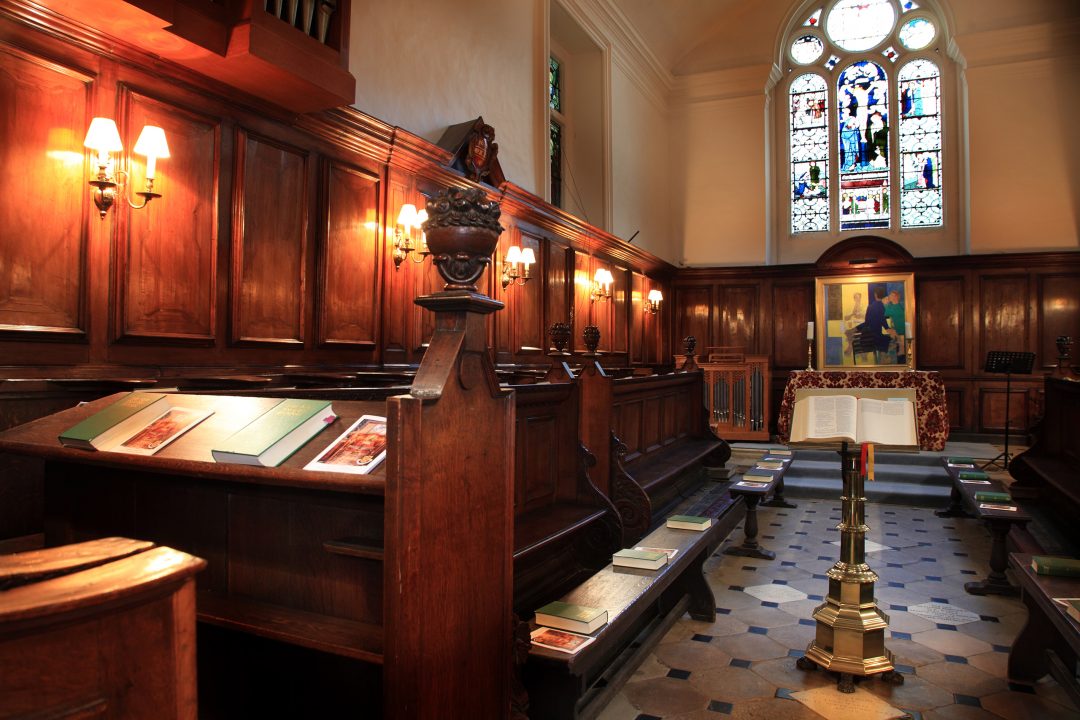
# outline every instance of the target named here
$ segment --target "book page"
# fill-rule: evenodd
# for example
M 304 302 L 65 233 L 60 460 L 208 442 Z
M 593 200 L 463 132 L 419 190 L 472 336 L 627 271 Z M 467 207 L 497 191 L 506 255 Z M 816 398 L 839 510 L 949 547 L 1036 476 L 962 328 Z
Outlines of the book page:
M 876 400 L 862 397 L 858 402 L 858 431 L 857 435 L 859 442 L 868 442 L 885 445 L 900 446 L 919 446 L 915 422 L 913 403 L 905 400 Z
M 828 395 L 809 395 L 797 401 L 794 410 L 791 437 L 791 442 L 848 440 L 854 442 L 856 435 L 856 413 L 857 405 L 855 397 L 848 395 L 826 394 Z

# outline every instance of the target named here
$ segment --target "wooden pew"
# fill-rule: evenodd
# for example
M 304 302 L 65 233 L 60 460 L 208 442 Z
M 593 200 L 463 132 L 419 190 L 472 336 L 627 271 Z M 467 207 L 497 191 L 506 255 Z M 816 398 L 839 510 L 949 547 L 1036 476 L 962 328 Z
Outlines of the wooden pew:
M 1044 417 L 1036 432 L 1037 438 L 1028 450 L 1016 456 L 1009 464 L 1008 471 L 1015 480 L 1010 489 L 1015 498 L 1037 500 L 1048 509 L 1055 520 L 1055 525 L 1075 543 L 1080 543 L 1080 525 L 1075 521 L 1080 509 L 1080 430 L 1080 381 L 1047 376 L 1045 382 Z
M 487 347 L 486 316 L 503 305 L 476 293 L 472 277 L 458 277 L 477 263 L 439 266 L 453 289 L 416 299 L 435 314 L 435 331 L 408 393 L 379 400 L 334 400 L 339 419 L 277 468 L 211 463 L 210 448 L 274 403 L 270 398 L 177 394 L 177 403 L 215 413 L 152 457 L 62 448 L 56 436 L 118 398 L 114 396 L 57 413 L 0 433 L 0 451 L 45 458 L 46 540 L 50 545 L 110 535 L 130 535 L 165 543 L 205 557 L 210 562 L 198 585 L 200 687 L 207 690 L 200 717 L 372 715 L 393 718 L 442 718 L 449 707 L 462 717 L 504 717 L 510 710 L 512 617 L 514 396 L 498 385 Z M 387 461 L 371 475 L 305 472 L 302 467 L 362 413 L 386 416 L 388 434 Z M 471 226 L 453 226 L 443 243 L 468 242 Z M 464 196 L 484 215 L 493 206 Z M 485 226 L 477 230 L 494 244 L 497 232 Z
M 202 559 L 151 543 L 120 538 L 108 538 L 75 545 L 0 556 L 0 717 L 109 718 L 196 720 L 194 575 L 207 565 Z

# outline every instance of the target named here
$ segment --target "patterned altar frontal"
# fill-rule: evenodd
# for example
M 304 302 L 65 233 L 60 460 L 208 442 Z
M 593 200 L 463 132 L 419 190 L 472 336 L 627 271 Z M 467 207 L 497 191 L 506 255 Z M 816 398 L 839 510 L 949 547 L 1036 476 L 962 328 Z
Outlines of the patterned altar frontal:
M 791 371 L 782 399 L 777 424 L 779 440 L 785 443 L 789 441 L 796 390 L 802 388 L 913 388 L 916 393 L 916 420 L 920 450 L 943 451 L 949 432 L 948 414 L 944 384 L 938 372 L 909 371 L 898 372 L 890 371 L 826 371 Z

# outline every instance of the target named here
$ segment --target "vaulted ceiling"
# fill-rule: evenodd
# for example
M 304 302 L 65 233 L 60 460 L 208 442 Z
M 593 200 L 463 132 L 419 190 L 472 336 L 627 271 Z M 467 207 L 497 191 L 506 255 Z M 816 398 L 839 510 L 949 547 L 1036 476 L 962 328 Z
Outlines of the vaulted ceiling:
M 788 15 L 803 4 L 803 0 L 610 0 L 630 22 L 663 67 L 676 76 L 688 75 L 748 65 L 773 62 L 777 38 Z M 1080 0 L 937 0 L 955 36 L 1000 29 L 1018 25 L 1053 22 L 1080 17 Z M 923 0 L 922 5 L 928 5 L 934 0 Z M 818 5 L 827 5 L 829 0 L 822 0 Z

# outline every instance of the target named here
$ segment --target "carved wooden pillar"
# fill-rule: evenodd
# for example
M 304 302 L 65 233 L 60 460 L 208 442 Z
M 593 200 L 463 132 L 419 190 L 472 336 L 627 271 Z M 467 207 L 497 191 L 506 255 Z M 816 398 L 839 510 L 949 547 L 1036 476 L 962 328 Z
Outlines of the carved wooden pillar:
M 429 219 L 424 228 L 439 272 L 447 282 L 445 290 L 415 299 L 417 304 L 436 314 L 436 328 L 409 393 L 387 401 L 389 447 L 386 498 L 387 528 L 399 528 L 398 537 L 385 537 L 384 604 L 385 716 L 390 718 L 501 717 L 508 715 L 512 628 L 513 473 L 515 405 L 512 391 L 501 391 L 488 353 L 486 316 L 504 305 L 476 291 L 475 282 L 489 261 L 500 231 L 498 203 L 488 202 L 482 191 L 453 188 L 428 203 Z

